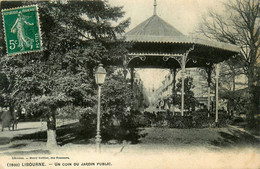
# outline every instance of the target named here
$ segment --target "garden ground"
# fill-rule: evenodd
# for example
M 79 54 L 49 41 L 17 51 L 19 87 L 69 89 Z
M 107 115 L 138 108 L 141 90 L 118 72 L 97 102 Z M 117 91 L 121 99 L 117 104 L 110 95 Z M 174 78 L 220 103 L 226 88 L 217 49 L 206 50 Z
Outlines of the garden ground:
M 102 144 L 102 151 L 103 161 L 107 160 L 112 162 L 114 167 L 124 168 L 121 163 L 127 164 L 126 168 L 142 168 L 145 166 L 150 166 L 153 168 L 166 168 L 170 166 L 180 168 L 196 168 L 226 168 L 260 168 L 260 145 L 259 138 L 236 126 L 229 126 L 224 128 L 183 129 L 155 128 L 146 128 L 140 129 L 139 133 L 141 137 L 139 143 L 133 144 L 127 141 L 120 143 L 111 141 Z M 0 157 L 5 156 L 44 155 L 48 156 L 54 154 L 61 156 L 68 156 L 76 161 L 83 157 L 89 161 L 97 159 L 91 154 L 95 154 L 95 145 L 94 139 L 84 139 L 84 130 L 80 129 L 78 123 L 74 121 L 69 124 L 58 127 L 57 133 L 59 146 L 56 149 L 48 150 L 45 145 L 46 141 L 46 124 L 38 122 L 19 123 L 17 131 L 5 131 L 0 133 Z M 232 163 L 232 167 L 227 165 Z M 143 158 L 137 158 L 141 156 Z

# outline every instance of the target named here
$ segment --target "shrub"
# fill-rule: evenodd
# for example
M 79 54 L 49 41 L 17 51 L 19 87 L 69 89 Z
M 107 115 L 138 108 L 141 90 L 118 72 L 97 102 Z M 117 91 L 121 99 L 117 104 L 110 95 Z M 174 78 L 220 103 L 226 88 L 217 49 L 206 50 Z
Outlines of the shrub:
M 200 128 L 209 127 L 212 122 L 214 121 L 212 117 L 208 117 L 208 112 L 206 111 L 199 111 L 201 110 L 197 111 L 193 113 L 192 112 L 193 127 Z
M 191 128 L 192 126 L 192 117 L 190 116 L 173 116 L 169 119 L 168 120 L 170 129 L 171 128 Z
M 150 127 L 152 123 L 151 119 L 146 117 L 145 115 L 138 115 L 136 118 L 136 119 L 138 122 L 138 126 L 141 127 Z
M 86 128 L 92 129 L 92 128 L 94 129 L 96 122 L 96 113 L 94 113 L 94 111 L 90 108 L 86 108 L 84 109 L 83 109 L 80 115 L 80 119 L 79 120 L 80 124 Z
M 234 124 L 245 122 L 245 120 L 241 117 L 234 117 L 231 119 L 231 123 Z
M 203 110 L 199 110 L 193 113 L 192 114 L 193 119 L 194 127 L 198 128 L 213 127 L 225 127 L 226 125 L 231 123 L 231 120 L 229 115 L 224 112 L 219 112 L 218 117 L 218 124 L 215 124 L 215 120 L 216 116 L 215 113 L 210 113 L 210 115 L 208 118 L 208 112 L 207 110 L 201 111 Z
M 228 114 L 224 113 L 219 113 L 218 118 L 218 127 L 224 127 L 228 124 L 231 119 L 231 118 Z
M 142 126 L 147 124 L 147 122 L 141 112 L 136 110 L 132 110 L 129 114 L 125 113 L 122 113 L 121 116 L 115 116 L 108 113 L 104 113 L 102 114 L 101 123 L 101 130 L 102 142 L 106 142 L 112 139 L 115 139 L 121 142 L 125 140 L 131 141 L 133 143 L 137 143 L 140 137 L 138 131 L 138 127 L 144 127 Z M 96 113 L 94 113 L 92 109 L 86 109 L 84 113 L 81 114 L 80 119 L 80 124 L 88 131 L 92 130 L 96 130 Z M 115 124 L 114 121 L 118 121 Z

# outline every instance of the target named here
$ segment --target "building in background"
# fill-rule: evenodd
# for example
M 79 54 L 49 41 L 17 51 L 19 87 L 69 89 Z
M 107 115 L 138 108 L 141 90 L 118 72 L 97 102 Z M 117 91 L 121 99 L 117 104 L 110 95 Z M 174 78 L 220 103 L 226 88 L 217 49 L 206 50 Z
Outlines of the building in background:
M 143 111 L 149 106 L 150 102 L 148 97 L 148 93 L 147 90 L 143 84 L 143 82 L 140 77 L 140 76 L 136 71 L 134 74 L 134 84 L 136 85 L 133 85 L 133 88 L 135 95 L 136 93 L 135 98 L 136 98 L 133 106 L 134 108 L 135 109 L 139 109 L 137 110 Z
M 160 109 L 174 111 L 178 111 L 178 108 L 174 106 L 171 100 L 174 84 L 174 74 L 170 72 L 165 76 L 161 86 L 157 89 L 155 91 L 155 95 L 157 107 L 159 106 Z M 193 79 L 193 85 L 195 86 L 192 90 L 194 93 L 195 98 L 197 99 L 200 104 L 206 106 L 208 97 L 207 92 L 207 81 L 200 72 L 205 70 L 201 70 L 198 68 L 187 68 L 186 71 L 186 77 L 192 77 Z M 179 70 L 176 75 L 176 81 L 175 85 L 178 83 L 178 79 L 181 79 L 181 74 Z
M 207 108 L 208 96 L 208 92 L 207 88 L 208 84 L 206 75 L 205 74 L 205 70 L 200 68 L 187 68 L 186 71 L 186 77 L 191 77 L 193 78 L 193 82 L 194 88 L 191 90 L 195 93 L 193 94 L 199 103 L 201 109 L 201 107 Z M 168 73 L 164 78 L 160 87 L 156 89 L 155 90 L 155 95 L 154 93 L 155 101 L 156 105 L 163 109 L 167 110 L 168 109 L 172 111 L 176 109 L 177 108 L 173 108 L 173 103 L 172 105 L 171 98 L 172 94 L 174 85 L 174 78 L 173 73 Z M 220 66 L 220 71 L 223 76 L 219 77 L 223 80 L 220 80 L 220 92 L 221 90 L 223 94 L 226 91 L 232 91 L 233 85 L 235 85 L 235 91 L 245 90 L 246 87 L 247 89 L 247 80 L 246 76 L 242 73 L 234 76 L 234 81 L 229 77 L 223 75 L 230 73 L 228 69 L 224 69 L 225 63 L 221 63 Z M 210 109 L 213 110 L 215 105 L 214 106 L 215 100 L 215 79 L 214 70 L 212 74 L 211 93 L 211 102 Z M 221 99 L 221 95 L 220 98 L 220 104 L 219 109 L 226 110 L 227 110 L 227 103 L 225 99 Z M 176 81 L 175 86 L 178 82 L 178 79 L 180 79 L 181 75 L 180 71 L 177 71 L 176 77 Z

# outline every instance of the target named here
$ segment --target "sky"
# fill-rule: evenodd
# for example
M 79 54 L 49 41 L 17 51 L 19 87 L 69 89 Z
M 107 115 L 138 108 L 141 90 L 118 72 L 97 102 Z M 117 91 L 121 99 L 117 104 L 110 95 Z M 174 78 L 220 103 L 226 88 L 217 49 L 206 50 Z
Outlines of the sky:
M 219 1 L 213 0 L 157 0 L 157 15 L 183 33 L 183 34 L 188 35 L 194 31 L 196 27 L 200 22 L 203 15 L 206 15 L 207 12 L 211 10 L 218 10 L 223 8 L 221 2 L 222 0 L 217 0 Z M 124 18 L 131 18 L 131 22 L 130 27 L 126 29 L 126 33 L 127 32 L 139 24 L 153 15 L 153 10 L 154 10 L 153 6 L 154 0 L 109 0 L 109 3 L 113 6 L 123 6 L 123 9 L 126 13 Z M 138 69 L 137 71 L 141 78 L 146 88 L 157 88 L 161 85 L 162 79 L 163 81 L 165 75 L 168 73 L 167 69 Z

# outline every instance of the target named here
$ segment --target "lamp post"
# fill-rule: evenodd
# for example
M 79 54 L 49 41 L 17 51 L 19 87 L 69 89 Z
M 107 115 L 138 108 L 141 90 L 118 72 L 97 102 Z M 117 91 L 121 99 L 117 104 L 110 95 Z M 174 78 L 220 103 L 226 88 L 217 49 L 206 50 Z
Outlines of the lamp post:
M 219 81 L 219 66 L 217 63 L 216 68 L 216 78 L 215 76 L 216 80 L 216 116 L 215 121 L 217 125 L 218 121 L 218 113 L 219 99 L 219 93 L 218 88 L 219 90 L 219 83 L 218 85 Z
M 99 154 L 100 152 L 100 148 L 101 148 L 100 146 L 102 139 L 101 140 L 100 129 L 100 110 L 101 100 L 100 102 L 101 94 L 101 85 L 104 83 L 106 75 L 106 70 L 104 69 L 102 64 L 99 64 L 99 65 L 95 73 L 95 79 L 96 83 L 98 86 L 98 102 L 97 119 L 97 125 L 96 142 L 96 150 Z
M 185 80 L 185 68 L 183 68 L 181 74 L 182 83 L 181 94 L 181 116 L 184 116 L 184 90 L 185 84 L 184 86 Z

